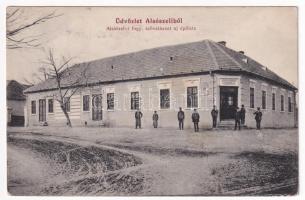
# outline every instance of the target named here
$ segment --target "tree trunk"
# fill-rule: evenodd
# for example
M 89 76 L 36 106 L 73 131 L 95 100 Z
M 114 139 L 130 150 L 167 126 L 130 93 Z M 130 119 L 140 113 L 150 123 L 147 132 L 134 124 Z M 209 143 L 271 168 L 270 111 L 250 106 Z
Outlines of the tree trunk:
M 64 106 L 62 105 L 61 104 L 61 108 L 66 118 L 67 122 L 67 126 L 71 128 L 72 128 L 72 125 L 69 115 L 66 110 Z

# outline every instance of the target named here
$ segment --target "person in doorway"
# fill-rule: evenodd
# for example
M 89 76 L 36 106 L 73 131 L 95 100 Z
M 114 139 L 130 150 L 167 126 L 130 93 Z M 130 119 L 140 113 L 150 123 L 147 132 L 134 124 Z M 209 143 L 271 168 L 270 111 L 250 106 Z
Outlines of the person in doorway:
M 239 108 L 240 107 L 237 107 L 235 113 L 235 126 L 234 130 L 237 130 L 237 125 L 238 127 L 239 131 L 241 128 L 240 124 L 241 116 L 241 112 Z
M 198 132 L 199 130 L 199 126 L 198 125 L 200 117 L 200 116 L 196 109 L 194 109 L 194 112 L 192 114 L 192 120 L 194 124 L 194 128 L 195 132 Z
M 212 118 L 213 122 L 213 128 L 216 128 L 217 124 L 218 110 L 217 110 L 215 105 L 214 105 L 212 110 L 211 113 Z
M 159 117 L 158 116 L 157 111 L 154 111 L 153 118 L 152 116 L 153 122 L 153 127 L 156 128 L 158 127 L 158 121 Z
M 183 112 L 181 107 L 180 106 L 179 111 L 177 115 L 178 120 L 179 124 L 179 129 L 182 130 L 183 130 L 184 126 L 184 119 L 185 117 L 184 112 Z
M 256 125 L 257 130 L 260 130 L 261 127 L 262 113 L 260 110 L 260 107 L 257 107 L 257 111 L 253 113 L 255 115 Z
M 135 112 L 136 126 L 135 128 L 137 129 L 138 128 L 142 129 L 141 128 L 141 119 L 143 115 L 141 111 L 139 109 Z
M 243 104 L 240 111 L 241 123 L 242 127 L 245 123 L 245 114 L 246 112 Z

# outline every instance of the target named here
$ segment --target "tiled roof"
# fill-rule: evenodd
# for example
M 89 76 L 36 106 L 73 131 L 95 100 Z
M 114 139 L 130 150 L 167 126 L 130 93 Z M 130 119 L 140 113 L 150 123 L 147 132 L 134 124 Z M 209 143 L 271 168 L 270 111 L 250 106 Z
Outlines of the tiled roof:
M 66 78 L 62 80 L 63 86 L 67 85 L 74 80 L 78 79 L 80 74 L 86 69 L 87 84 L 93 84 L 116 81 L 140 79 L 188 74 L 222 70 L 235 70 L 242 71 L 263 77 L 282 85 L 293 89 L 297 89 L 288 82 L 249 57 L 233 50 L 219 43 L 207 39 L 202 41 L 155 48 L 96 60 L 89 62 L 77 64 L 71 67 Z M 49 79 L 25 90 L 25 92 L 35 92 L 53 89 L 56 89 L 56 83 L 54 79 Z M 247 58 L 247 62 L 242 60 Z
M 14 80 L 8 80 L 7 83 L 7 100 L 16 100 L 21 101 L 26 99 L 24 94 L 23 93 L 24 90 L 30 86 L 22 84 Z

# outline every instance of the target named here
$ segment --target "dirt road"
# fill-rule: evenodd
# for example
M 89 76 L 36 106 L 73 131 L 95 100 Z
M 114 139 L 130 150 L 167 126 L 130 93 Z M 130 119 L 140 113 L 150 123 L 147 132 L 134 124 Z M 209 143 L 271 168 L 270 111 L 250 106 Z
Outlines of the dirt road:
M 298 140 L 287 140 L 284 136 L 296 135 L 293 130 L 278 135 L 277 141 L 271 139 L 273 133 L 262 133 L 253 137 L 253 133 L 245 133 L 250 141 L 264 141 L 264 144 L 260 143 L 253 145 L 236 147 L 232 141 L 238 138 L 227 131 L 223 136 L 227 138 L 227 143 L 220 145 L 217 135 L 210 135 L 200 142 L 201 135 L 177 135 L 171 132 L 163 134 L 159 141 L 154 137 L 150 140 L 146 140 L 153 135 L 144 133 L 135 137 L 134 133 L 129 133 L 113 135 L 109 133 L 89 134 L 46 133 L 42 134 L 35 131 L 26 133 L 9 131 L 8 136 L 8 191 L 14 195 L 259 195 L 282 194 L 293 194 L 297 192 L 298 177 L 297 148 L 293 142 Z M 278 146 L 284 142 L 285 146 Z

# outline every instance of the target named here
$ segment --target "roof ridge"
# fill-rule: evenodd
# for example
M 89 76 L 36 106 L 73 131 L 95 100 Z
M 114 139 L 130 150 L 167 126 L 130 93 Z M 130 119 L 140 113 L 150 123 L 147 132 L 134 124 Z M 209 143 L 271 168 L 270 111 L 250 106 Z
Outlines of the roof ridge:
M 238 62 L 230 55 L 221 48 L 220 48 L 215 42 L 211 44 L 213 45 L 225 55 L 242 69 L 245 70 L 239 62 Z
M 209 52 L 215 65 L 214 69 L 217 70 L 215 69 L 219 68 L 219 65 L 213 52 L 211 48 L 209 43 L 212 42 L 210 40 L 206 40 L 203 42 L 205 42 L 208 48 L 208 52 Z

